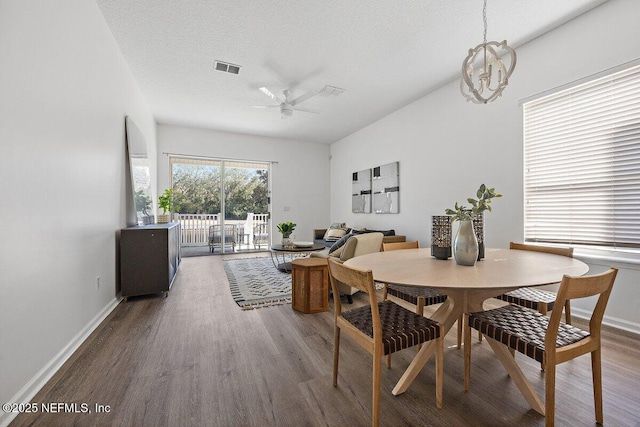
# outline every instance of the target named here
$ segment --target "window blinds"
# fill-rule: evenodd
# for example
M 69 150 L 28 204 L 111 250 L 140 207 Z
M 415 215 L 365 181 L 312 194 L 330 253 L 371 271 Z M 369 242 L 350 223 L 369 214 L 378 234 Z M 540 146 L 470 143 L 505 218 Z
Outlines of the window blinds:
M 525 241 L 542 242 L 640 248 L 640 65 L 524 104 L 524 185 Z

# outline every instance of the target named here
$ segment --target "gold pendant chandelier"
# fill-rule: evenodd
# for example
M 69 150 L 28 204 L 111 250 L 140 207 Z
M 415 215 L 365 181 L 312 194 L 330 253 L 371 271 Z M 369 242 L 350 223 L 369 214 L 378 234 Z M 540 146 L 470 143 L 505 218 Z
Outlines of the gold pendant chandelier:
M 469 49 L 468 54 L 462 65 L 462 79 L 460 85 L 461 92 L 468 102 L 473 102 L 479 104 L 485 104 L 493 101 L 501 95 L 516 65 L 516 53 L 514 49 L 508 46 L 506 40 L 500 42 L 492 41 L 487 43 L 487 23 L 486 12 L 487 0 L 484 0 L 483 14 L 484 26 L 484 41 L 473 49 Z M 507 55 L 509 59 L 509 66 L 506 67 L 504 61 Z

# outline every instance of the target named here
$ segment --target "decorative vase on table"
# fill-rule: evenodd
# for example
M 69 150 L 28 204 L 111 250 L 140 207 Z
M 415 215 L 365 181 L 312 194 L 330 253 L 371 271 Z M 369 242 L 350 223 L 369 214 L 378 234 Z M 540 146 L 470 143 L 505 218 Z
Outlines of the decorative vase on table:
M 454 241 L 454 256 L 458 265 L 462 265 L 473 266 L 477 260 L 484 258 L 484 218 L 483 213 L 486 211 L 491 211 L 491 199 L 503 196 L 495 192 L 495 188 L 489 188 L 483 183 L 476 193 L 477 199 L 473 198 L 467 198 L 467 202 L 472 206 L 467 207 L 456 202 L 454 208 L 445 210 L 446 213 L 453 216 L 453 219 L 460 222 L 459 229 Z
M 291 238 L 289 237 L 283 237 L 281 242 L 282 246 L 286 248 L 290 248 L 293 247 L 293 242 Z
M 458 265 L 473 266 L 478 258 L 478 241 L 473 226 L 472 220 L 463 220 L 459 222 L 459 227 L 453 245 L 453 251 L 455 260 Z
M 445 260 L 452 256 L 451 238 L 452 234 L 451 224 L 452 220 L 451 216 L 445 215 L 433 215 L 432 220 L 431 247 L 431 253 L 436 259 Z
M 484 213 L 479 213 L 473 220 L 473 226 L 478 242 L 478 256 L 477 261 L 484 259 L 485 255 L 484 228 Z

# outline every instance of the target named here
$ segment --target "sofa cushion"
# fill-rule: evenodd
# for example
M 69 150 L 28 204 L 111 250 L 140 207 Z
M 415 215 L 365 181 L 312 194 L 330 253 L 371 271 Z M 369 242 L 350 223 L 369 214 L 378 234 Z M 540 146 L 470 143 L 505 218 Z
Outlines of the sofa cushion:
M 329 241 L 336 241 L 338 240 L 347 234 L 346 230 L 339 228 L 332 228 L 328 229 L 324 236 L 324 240 Z
M 350 237 L 352 237 L 354 233 L 353 232 L 346 234 L 341 238 L 333 243 L 330 248 L 330 252 L 333 252 L 342 247 Z
M 325 249 L 324 250 L 311 252 L 310 257 L 327 258 L 329 257 L 329 248 Z
M 329 248 L 333 245 L 334 242 L 328 242 L 323 239 L 314 239 L 314 243 L 317 244 L 323 245 Z
M 311 252 L 310 257 L 327 258 L 331 257 L 338 260 L 341 254 L 342 250 L 342 248 L 332 253 L 331 254 L 328 248 L 323 250 Z
M 365 231 L 370 232 L 378 232 L 383 234 L 383 236 L 393 236 L 395 235 L 395 231 L 394 229 L 386 230 L 368 230 L 368 229 Z

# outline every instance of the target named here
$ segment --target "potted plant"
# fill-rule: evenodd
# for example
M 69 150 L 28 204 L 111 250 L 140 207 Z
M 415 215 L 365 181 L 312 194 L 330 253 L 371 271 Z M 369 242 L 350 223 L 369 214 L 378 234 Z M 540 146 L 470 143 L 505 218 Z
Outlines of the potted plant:
M 294 230 L 297 224 L 289 221 L 288 222 L 284 222 L 277 225 L 277 229 L 282 235 L 282 245 L 286 247 L 292 246 L 292 242 L 290 238 L 291 235 Z
M 502 195 L 497 193 L 494 188 L 488 188 L 482 183 L 476 194 L 477 199 L 472 198 L 468 198 L 467 201 L 471 206 L 469 208 L 456 202 L 453 209 L 446 209 L 446 213 L 452 216 L 452 221 L 459 221 L 460 225 L 454 241 L 453 250 L 455 259 L 457 264 L 473 266 L 478 258 L 478 242 L 473 227 L 472 220 L 480 215 L 485 211 L 491 211 L 491 201 L 493 198 L 502 197 Z
M 159 196 L 158 201 L 159 208 L 163 209 L 163 214 L 158 216 L 157 223 L 169 223 L 170 215 L 174 207 L 173 204 L 173 191 L 170 189 L 165 189 L 163 193 Z

